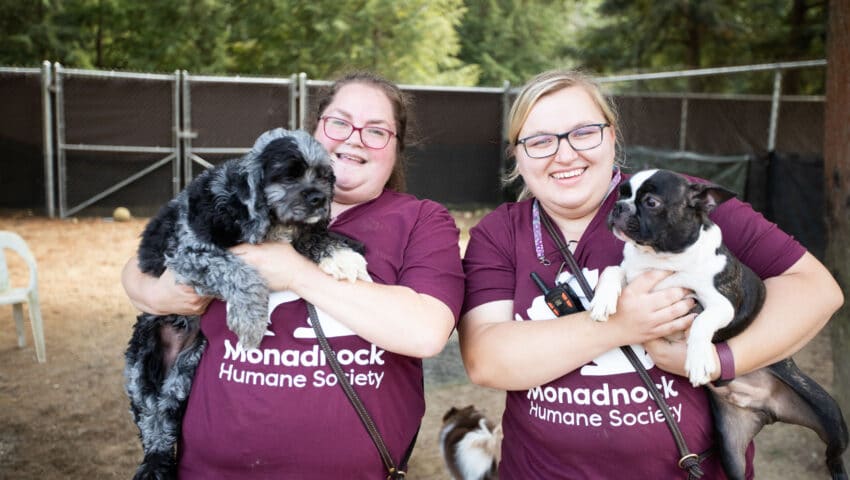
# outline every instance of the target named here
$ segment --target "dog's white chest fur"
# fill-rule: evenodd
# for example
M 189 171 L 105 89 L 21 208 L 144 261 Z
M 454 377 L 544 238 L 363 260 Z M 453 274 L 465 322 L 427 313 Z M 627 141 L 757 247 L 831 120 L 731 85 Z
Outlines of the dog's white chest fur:
M 653 269 L 673 271 L 674 273 L 660 282 L 654 289 L 658 290 L 674 287 L 682 287 L 692 290 L 703 309 L 692 324 L 688 338 L 688 350 L 685 368 L 693 385 L 702 385 L 708 383 L 716 368 L 711 340 L 715 332 L 729 324 L 734 317 L 734 309 L 730 301 L 717 290 L 714 283 L 715 276 L 724 269 L 728 260 L 725 255 L 717 253 L 722 241 L 721 231 L 715 224 L 701 231 L 697 241 L 681 253 L 658 253 L 649 248 L 627 243 L 624 248 L 624 259 L 620 266 L 606 268 L 601 275 L 590 310 L 591 319 L 602 322 L 617 311 L 617 302 L 623 287 L 643 272 Z

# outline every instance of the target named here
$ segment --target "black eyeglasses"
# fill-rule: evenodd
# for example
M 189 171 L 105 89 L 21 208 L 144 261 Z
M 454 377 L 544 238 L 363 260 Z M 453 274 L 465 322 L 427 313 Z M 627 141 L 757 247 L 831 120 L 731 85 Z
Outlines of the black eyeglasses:
M 580 151 L 589 150 L 597 147 L 603 142 L 603 130 L 611 125 L 607 123 L 585 125 L 564 133 L 558 134 L 542 134 L 530 136 L 516 141 L 517 145 L 522 144 L 527 155 L 532 158 L 545 158 L 554 155 L 558 151 L 562 139 L 566 138 L 569 145 L 576 151 Z
M 372 126 L 356 127 L 350 122 L 341 118 L 329 116 L 323 116 L 323 129 L 326 136 L 334 140 L 341 141 L 347 140 L 355 131 L 359 131 L 361 140 L 365 147 L 377 150 L 385 148 L 388 144 L 391 138 L 397 134 L 386 128 Z

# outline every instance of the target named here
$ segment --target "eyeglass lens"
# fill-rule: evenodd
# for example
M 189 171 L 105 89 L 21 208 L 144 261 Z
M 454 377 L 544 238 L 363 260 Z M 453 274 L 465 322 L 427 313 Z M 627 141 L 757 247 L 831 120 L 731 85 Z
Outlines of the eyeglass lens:
M 357 127 L 345 120 L 333 117 L 324 117 L 324 127 L 325 133 L 329 138 L 340 141 L 346 140 L 353 134 L 355 130 L 359 131 L 361 140 L 366 147 L 377 149 L 382 149 L 388 144 L 392 134 L 390 131 L 379 127 Z
M 530 137 L 524 140 L 523 144 L 527 154 L 533 158 L 541 158 L 553 155 L 558 151 L 561 139 L 566 138 L 570 146 L 577 151 L 588 150 L 597 147 L 602 143 L 603 135 L 603 130 L 606 125 L 588 125 L 559 135 L 553 134 L 547 134 Z

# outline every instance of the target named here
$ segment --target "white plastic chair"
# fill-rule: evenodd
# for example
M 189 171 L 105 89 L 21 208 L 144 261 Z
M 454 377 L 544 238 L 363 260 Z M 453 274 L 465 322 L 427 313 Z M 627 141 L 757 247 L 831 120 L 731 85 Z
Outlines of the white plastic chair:
M 12 305 L 19 347 L 24 347 L 26 343 L 23 326 L 23 304 L 27 302 L 38 362 L 42 363 L 46 361 L 46 356 L 42 321 L 37 288 L 37 268 L 35 259 L 26 243 L 18 234 L 8 231 L 0 231 L 0 305 Z M 5 254 L 6 249 L 12 250 L 25 261 L 29 269 L 29 282 L 25 288 L 11 288 Z

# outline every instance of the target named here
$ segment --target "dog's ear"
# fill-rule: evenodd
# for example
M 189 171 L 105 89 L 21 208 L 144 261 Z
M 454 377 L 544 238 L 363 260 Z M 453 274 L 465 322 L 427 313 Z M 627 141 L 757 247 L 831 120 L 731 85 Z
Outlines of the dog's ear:
M 448 419 L 457 413 L 458 411 L 455 407 L 451 407 L 444 415 L 442 420 L 445 422 Z
M 722 203 L 736 196 L 736 193 L 721 186 L 715 184 L 695 183 L 691 183 L 688 187 L 688 202 L 689 206 L 696 208 L 706 213 L 709 213 Z

